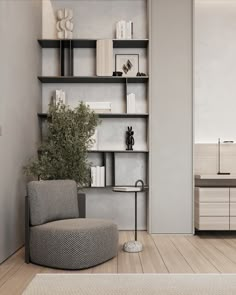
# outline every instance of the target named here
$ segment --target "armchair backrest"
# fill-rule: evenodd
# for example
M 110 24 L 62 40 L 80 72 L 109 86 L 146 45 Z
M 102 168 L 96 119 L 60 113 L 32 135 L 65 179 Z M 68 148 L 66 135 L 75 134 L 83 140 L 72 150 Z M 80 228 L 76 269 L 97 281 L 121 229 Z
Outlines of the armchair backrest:
M 69 180 L 49 180 L 45 181 L 33 181 L 28 184 L 27 188 L 28 192 L 29 206 L 30 224 L 34 226 L 46 223 L 51 221 L 64 219 L 75 218 L 79 218 L 79 213 L 77 193 L 77 186 L 75 181 Z

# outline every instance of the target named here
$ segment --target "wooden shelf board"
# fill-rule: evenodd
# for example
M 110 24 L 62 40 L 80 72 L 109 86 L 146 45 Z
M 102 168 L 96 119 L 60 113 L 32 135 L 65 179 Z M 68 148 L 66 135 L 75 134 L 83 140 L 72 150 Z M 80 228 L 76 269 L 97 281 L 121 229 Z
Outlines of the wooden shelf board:
M 74 48 L 96 48 L 96 43 L 97 39 L 75 39 L 69 40 L 49 39 L 38 39 L 38 42 L 42 48 L 59 48 L 60 46 L 60 42 L 63 41 L 66 48 L 68 48 L 71 40 L 72 43 Z M 113 48 L 147 48 L 149 40 L 147 39 L 120 39 L 113 39 Z
M 104 77 L 98 76 L 39 76 L 38 79 L 43 83 L 125 83 L 126 81 L 130 83 L 146 83 L 148 80 L 148 76 L 136 77 L 120 77 L 108 76 Z

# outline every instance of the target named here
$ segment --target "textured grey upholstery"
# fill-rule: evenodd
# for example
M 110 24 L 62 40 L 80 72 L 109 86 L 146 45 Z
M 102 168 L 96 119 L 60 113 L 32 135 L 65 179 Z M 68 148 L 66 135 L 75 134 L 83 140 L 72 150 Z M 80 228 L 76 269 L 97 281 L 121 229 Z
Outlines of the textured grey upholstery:
M 90 267 L 101 263 L 116 256 L 118 244 L 118 232 L 116 224 L 108 220 L 79 218 L 78 201 L 79 200 L 81 211 L 85 213 L 85 194 L 80 201 L 81 195 L 77 196 L 77 189 L 75 181 L 65 180 L 59 180 L 55 181 L 35 181 L 28 184 L 28 197 L 26 197 L 26 226 L 25 230 L 26 236 L 25 251 L 26 263 L 32 262 L 50 267 L 66 269 L 78 269 Z
M 118 236 L 117 225 L 110 221 L 98 219 L 68 219 L 66 220 L 56 221 L 33 227 L 30 228 L 30 259 L 35 263 L 51 267 L 66 269 L 78 269 L 85 268 L 99 264 L 117 255 Z
M 62 219 L 75 218 L 79 217 L 78 205 L 77 192 L 77 187 L 75 181 L 69 180 L 54 180 L 50 181 L 33 181 L 28 184 L 28 190 L 30 213 L 30 217 L 31 225 L 38 225 L 43 224 L 50 221 Z

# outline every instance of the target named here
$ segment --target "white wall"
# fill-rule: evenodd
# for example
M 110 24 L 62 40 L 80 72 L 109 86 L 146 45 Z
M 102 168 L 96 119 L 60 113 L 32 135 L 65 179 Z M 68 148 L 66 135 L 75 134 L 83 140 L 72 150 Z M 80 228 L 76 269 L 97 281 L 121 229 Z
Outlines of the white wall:
M 38 126 L 37 113 L 40 109 L 41 93 L 41 86 L 37 79 L 37 75 L 41 73 L 41 52 L 36 40 L 41 36 L 41 0 L 10 0 L 0 0 L 0 31 L 1 43 L 0 66 L 0 82 L 1 86 L 0 105 L 0 124 L 2 128 L 2 136 L 0 136 L 0 263 L 24 244 L 24 198 L 26 194 L 26 180 L 23 174 L 22 168 L 26 164 L 30 157 L 36 154 L 36 144 L 38 141 Z
M 200 143 L 216 143 L 219 136 L 223 140 L 236 140 L 236 117 L 235 113 L 236 107 L 236 36 L 236 0 L 196 0 L 195 3 L 195 142 Z
M 193 165 L 192 167 L 193 154 L 192 150 L 193 138 L 192 122 L 193 118 L 192 106 L 193 102 L 192 91 L 193 91 L 192 82 L 192 25 L 193 21 L 192 14 L 192 0 L 152 0 L 150 9 L 152 18 L 151 23 L 151 67 L 150 71 L 151 79 L 151 102 L 150 109 L 151 113 L 150 120 L 151 139 L 150 144 L 151 149 L 150 160 L 150 198 L 149 211 L 151 212 L 149 219 L 151 233 L 192 233 L 193 229 L 192 220 L 193 216 L 192 212 L 193 196 Z

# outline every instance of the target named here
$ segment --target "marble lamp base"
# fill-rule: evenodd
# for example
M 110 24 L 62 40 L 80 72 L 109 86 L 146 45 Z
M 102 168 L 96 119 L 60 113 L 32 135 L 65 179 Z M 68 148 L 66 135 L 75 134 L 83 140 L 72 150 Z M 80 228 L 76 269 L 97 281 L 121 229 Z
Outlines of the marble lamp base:
M 125 252 L 134 253 L 141 252 L 143 249 L 143 245 L 138 241 L 129 241 L 125 243 L 124 242 L 123 249 Z

